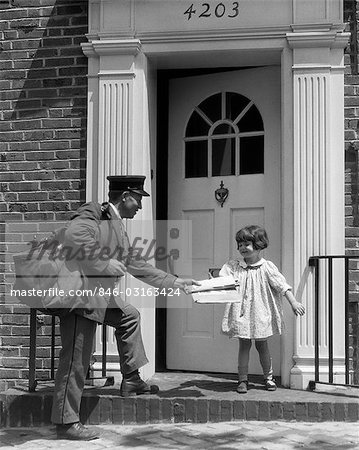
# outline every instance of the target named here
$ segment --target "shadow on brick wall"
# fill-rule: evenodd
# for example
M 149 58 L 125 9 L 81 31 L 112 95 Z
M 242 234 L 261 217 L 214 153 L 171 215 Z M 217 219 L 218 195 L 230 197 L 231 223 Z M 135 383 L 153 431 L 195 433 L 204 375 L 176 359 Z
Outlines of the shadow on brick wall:
M 87 24 L 87 1 L 51 0 L 42 3 L 42 8 L 27 8 L 27 19 L 17 14 L 24 14 L 22 9 L 27 2 L 22 0 L 12 0 L 14 18 L 10 21 L 9 38 L 13 37 L 12 43 L 13 47 L 14 69 L 12 73 L 13 90 L 19 89 L 19 94 L 8 117 L 13 125 L 13 135 L 10 150 L 24 152 L 26 162 L 23 166 L 24 178 L 28 185 L 22 184 L 22 190 L 49 192 L 48 196 L 39 198 L 39 210 L 45 212 L 54 212 L 56 219 L 67 219 L 73 210 L 85 201 L 87 103 L 87 58 L 83 55 L 80 44 L 86 40 Z M 29 212 L 27 204 L 22 211 L 19 197 L 16 204 L 9 205 L 9 212 Z M 8 186 L 11 193 L 14 186 Z M 26 69 L 26 77 L 23 76 Z
M 353 222 L 352 226 L 355 227 L 359 226 L 359 159 L 358 154 L 359 150 L 358 146 L 354 143 L 349 143 L 346 152 L 346 168 L 350 176 L 350 182 L 349 180 L 351 202 L 352 210 Z

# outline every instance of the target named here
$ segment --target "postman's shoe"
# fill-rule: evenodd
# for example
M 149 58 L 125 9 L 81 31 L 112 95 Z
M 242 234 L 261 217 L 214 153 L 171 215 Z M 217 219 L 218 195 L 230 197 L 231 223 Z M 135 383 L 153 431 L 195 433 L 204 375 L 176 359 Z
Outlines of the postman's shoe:
M 56 425 L 57 439 L 77 440 L 88 441 L 93 440 L 99 438 L 99 434 L 95 431 L 87 428 L 79 422 L 69 424 L 60 424 Z
M 120 394 L 122 397 L 126 397 L 144 394 L 155 394 L 159 392 L 159 387 L 156 385 L 150 385 L 145 382 L 139 377 L 135 379 L 123 379 L 120 389 Z

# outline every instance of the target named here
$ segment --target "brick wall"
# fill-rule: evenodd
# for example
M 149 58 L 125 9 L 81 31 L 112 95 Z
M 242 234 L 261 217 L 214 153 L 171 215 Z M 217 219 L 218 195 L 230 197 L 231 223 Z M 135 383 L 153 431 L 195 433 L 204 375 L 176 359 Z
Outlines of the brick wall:
M 346 254 L 351 255 L 359 255 L 359 74 L 358 55 L 359 23 L 359 0 L 344 0 L 345 19 L 348 23 L 347 30 L 351 32 L 351 39 L 345 55 L 346 70 L 345 79 L 345 166 L 346 173 L 345 175 L 346 185 Z M 350 264 L 351 271 L 350 276 L 350 306 L 349 310 L 350 314 L 350 355 L 352 359 L 354 372 L 354 383 L 359 384 L 359 322 L 358 318 L 359 314 L 359 261 L 352 260 Z
M 13 278 L 10 273 L 12 268 L 4 255 L 20 249 L 33 236 L 24 229 L 24 221 L 64 221 L 85 199 L 86 126 L 87 60 L 81 52 L 80 43 L 86 40 L 84 35 L 87 31 L 87 0 L 0 0 L 0 189 L 0 222 L 2 238 L 0 242 L 0 292 L 2 296 L 0 304 L 0 390 L 27 376 L 27 357 L 29 348 L 28 309 L 22 305 L 6 305 L 4 293 L 9 291 Z M 359 0 L 344 0 L 345 20 L 349 22 L 348 28 L 353 34 L 346 56 L 345 99 L 346 214 L 346 248 L 348 254 L 359 254 L 359 89 L 358 58 Z M 351 277 L 351 342 L 358 383 L 359 351 L 359 266 L 353 263 Z M 39 332 L 39 356 L 46 357 L 38 359 L 38 376 L 48 377 L 48 369 L 49 317 L 40 317 L 38 322 Z M 39 231 L 46 231 L 46 225 Z
M 27 378 L 27 358 L 29 347 L 28 308 L 22 305 L 8 305 L 4 293 L 9 292 L 13 277 L 11 273 L 12 267 L 6 256 L 23 248 L 25 241 L 31 240 L 32 235 L 26 227 L 29 222 L 41 232 L 45 232 L 49 223 L 67 220 L 69 216 L 85 199 L 87 71 L 87 59 L 81 51 L 80 43 L 86 41 L 87 23 L 87 0 L 0 0 L 0 7 L 0 182 L 1 187 L 0 208 L 1 244 L 0 281 L 1 296 L 0 313 L 0 390 L 12 385 L 21 378 Z M 40 317 L 38 323 L 38 377 L 49 376 L 49 347 L 49 317 Z M 43 228 L 37 222 L 44 221 Z

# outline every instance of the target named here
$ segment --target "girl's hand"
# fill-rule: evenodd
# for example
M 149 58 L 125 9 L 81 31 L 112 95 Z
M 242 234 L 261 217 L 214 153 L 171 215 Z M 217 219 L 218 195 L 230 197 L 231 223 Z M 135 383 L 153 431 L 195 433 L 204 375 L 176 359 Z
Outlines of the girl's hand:
M 196 285 L 200 286 L 201 284 L 200 282 L 192 279 L 188 279 L 176 278 L 175 282 L 174 283 L 174 287 L 175 289 L 179 288 L 181 290 L 186 294 L 189 294 L 191 290 L 191 288 L 190 290 L 191 285 Z
M 295 315 L 299 315 L 301 316 L 305 314 L 305 309 L 304 305 L 296 301 L 291 304 L 292 308 L 293 311 Z
M 305 315 L 305 307 L 299 302 L 297 302 L 294 296 L 291 291 L 292 290 L 288 290 L 287 292 L 286 290 L 285 296 L 290 304 L 295 315 L 300 315 L 301 317 L 304 313 Z

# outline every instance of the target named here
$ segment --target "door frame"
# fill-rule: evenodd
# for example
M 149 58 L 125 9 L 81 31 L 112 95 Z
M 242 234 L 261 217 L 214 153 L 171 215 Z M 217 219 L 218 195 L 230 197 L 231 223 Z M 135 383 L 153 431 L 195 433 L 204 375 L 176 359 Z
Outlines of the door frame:
M 220 67 L 212 69 L 177 69 L 157 70 L 157 127 L 156 132 L 157 136 L 156 151 L 156 220 L 168 220 L 168 137 L 169 115 L 169 81 L 173 78 L 179 78 L 242 70 L 254 69 L 262 66 L 242 66 L 240 67 Z M 156 335 L 155 344 L 155 356 L 156 354 L 155 368 L 156 372 L 170 371 L 172 369 L 167 369 L 166 353 L 167 341 L 167 312 L 166 308 L 157 307 L 155 318 L 155 331 Z M 158 263 L 158 267 L 166 271 L 169 269 L 165 266 L 161 267 Z M 157 241 L 159 236 L 156 236 Z

